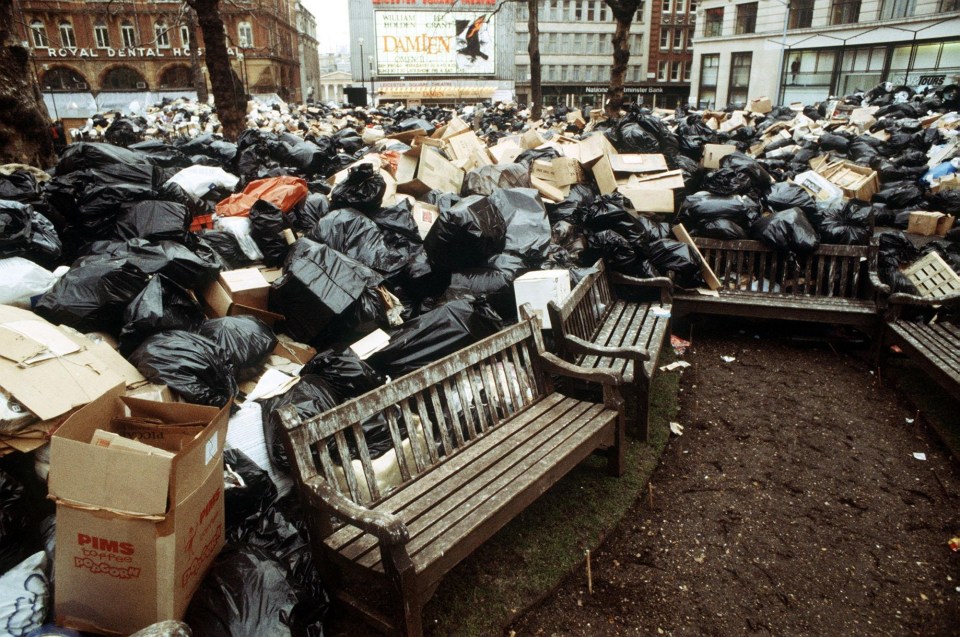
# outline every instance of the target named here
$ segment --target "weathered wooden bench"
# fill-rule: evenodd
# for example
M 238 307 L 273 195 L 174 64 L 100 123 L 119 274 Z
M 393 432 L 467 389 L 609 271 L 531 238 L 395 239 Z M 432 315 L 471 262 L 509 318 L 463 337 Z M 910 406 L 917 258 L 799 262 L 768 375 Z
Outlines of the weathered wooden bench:
M 879 336 L 881 325 L 879 309 L 883 302 L 882 287 L 876 272 L 877 245 L 875 241 L 868 246 L 855 246 L 823 244 L 811 254 L 794 256 L 774 250 L 757 241 L 696 238 L 695 242 L 708 265 L 712 268 L 721 283 L 717 295 L 709 295 L 697 290 L 674 289 L 674 316 L 698 313 L 843 324 L 859 327 L 873 337 Z
M 881 362 L 889 345 L 896 345 L 911 359 L 953 396 L 960 397 L 960 326 L 949 321 L 925 322 L 915 322 L 902 317 L 903 311 L 910 307 L 931 309 L 960 306 L 960 294 L 954 294 L 936 299 L 923 298 L 918 296 L 898 293 L 890 295 L 886 317 L 886 327 L 881 354 Z
M 308 504 L 311 540 L 325 580 L 339 600 L 362 612 L 371 624 L 385 632 L 414 636 L 422 635 L 421 610 L 445 574 L 593 451 L 601 449 L 608 454 L 608 470 L 615 475 L 622 474 L 625 419 L 618 375 L 608 370 L 587 370 L 572 365 L 544 351 L 538 320 L 531 318 L 307 421 L 301 421 L 293 408 L 281 411 L 289 457 L 293 459 L 299 489 Z M 385 486 L 374 470 L 360 424 L 377 417 L 387 422 L 401 476 L 398 485 Z M 554 391 L 551 373 L 603 383 L 603 402 L 574 399 Z M 395 612 L 381 610 L 392 603 L 396 604 Z
M 649 386 L 657 370 L 660 352 L 669 331 L 672 284 L 668 278 L 640 279 L 609 271 L 601 259 L 594 266 L 595 271 L 584 277 L 562 303 L 550 302 L 547 306 L 556 347 L 560 357 L 581 367 L 612 370 L 622 376 L 628 426 L 646 441 L 649 435 Z

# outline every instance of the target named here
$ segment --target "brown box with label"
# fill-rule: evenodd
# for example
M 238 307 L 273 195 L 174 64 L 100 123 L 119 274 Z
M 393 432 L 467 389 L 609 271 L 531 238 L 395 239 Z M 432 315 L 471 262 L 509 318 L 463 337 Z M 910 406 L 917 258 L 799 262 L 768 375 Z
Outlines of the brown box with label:
M 219 408 L 177 403 L 162 403 L 121 396 L 123 386 L 119 386 L 76 412 L 62 424 L 51 440 L 50 498 L 57 502 L 55 610 L 58 624 L 80 630 L 108 634 L 130 634 L 160 620 L 181 620 L 192 595 L 224 543 L 223 472 L 222 457 L 230 406 Z M 96 430 L 120 429 L 123 418 L 165 423 L 156 426 L 197 427 L 200 433 L 178 441 L 179 451 L 174 454 L 149 454 L 114 446 L 103 447 L 90 444 Z

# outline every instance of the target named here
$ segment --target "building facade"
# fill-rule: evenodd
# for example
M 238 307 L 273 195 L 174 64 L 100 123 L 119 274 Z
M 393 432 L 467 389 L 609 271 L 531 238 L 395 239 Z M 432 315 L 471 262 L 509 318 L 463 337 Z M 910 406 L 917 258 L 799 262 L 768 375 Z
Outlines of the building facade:
M 693 42 L 696 23 L 697 0 L 651 0 L 650 21 L 651 27 L 648 42 L 647 92 L 642 94 L 644 103 L 671 109 L 688 102 L 693 62 Z
M 346 100 L 344 89 L 352 84 L 352 77 L 349 72 L 336 70 L 321 74 L 319 94 L 316 98 L 324 103 L 333 102 L 339 105 L 344 104 Z
M 316 19 L 310 11 L 298 0 L 296 4 L 296 22 L 297 26 L 300 68 L 300 85 L 302 97 L 304 101 L 318 98 L 317 93 L 320 87 L 321 70 L 320 66 L 319 45 L 316 33 Z
M 756 3 L 728 0 L 701 0 L 698 8 L 690 102 L 701 107 L 721 107 L 730 103 L 743 103 L 753 97 L 768 96 L 777 103 L 809 102 L 869 89 L 884 81 L 913 88 L 957 83 L 960 73 L 960 0 L 764 0 Z
M 127 109 L 132 104 L 148 105 L 165 97 L 195 95 L 190 47 L 196 42 L 198 63 L 205 80 L 209 83 L 203 60 L 203 40 L 195 21 L 182 2 L 158 0 L 14 0 L 21 38 L 26 43 L 49 109 L 55 117 L 86 117 L 99 110 Z M 230 57 L 235 72 L 248 93 L 275 93 L 288 100 L 301 99 L 299 45 L 294 0 L 238 0 L 220 4 Z

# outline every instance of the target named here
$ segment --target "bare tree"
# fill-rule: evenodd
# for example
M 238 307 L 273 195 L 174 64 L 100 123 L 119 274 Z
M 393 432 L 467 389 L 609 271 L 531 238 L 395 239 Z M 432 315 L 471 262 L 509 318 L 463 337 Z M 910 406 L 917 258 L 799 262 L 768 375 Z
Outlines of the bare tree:
M 542 102 L 541 65 L 539 43 L 539 17 L 538 12 L 539 0 L 527 0 L 528 10 L 528 29 L 529 33 L 528 52 L 530 64 L 531 99 L 531 118 L 534 122 L 541 118 Z
M 56 157 L 50 132 L 52 124 L 37 83 L 36 75 L 30 68 L 29 51 L 19 42 L 15 24 L 12 0 L 0 0 L 0 163 L 23 163 L 45 168 L 56 164 Z
M 186 4 L 195 11 L 203 37 L 205 48 L 204 56 L 209 75 L 218 116 L 223 128 L 224 137 L 234 141 L 245 128 L 246 98 L 243 86 L 237 79 L 230 65 L 227 49 L 223 22 L 220 15 L 220 0 L 185 0 Z
M 618 117 L 623 101 L 625 77 L 630 55 L 629 44 L 629 33 L 633 18 L 641 4 L 641 0 L 605 0 L 606 4 L 610 7 L 616 21 L 616 27 L 612 42 L 613 46 L 613 63 L 611 71 L 610 85 L 606 97 L 606 111 L 609 116 Z

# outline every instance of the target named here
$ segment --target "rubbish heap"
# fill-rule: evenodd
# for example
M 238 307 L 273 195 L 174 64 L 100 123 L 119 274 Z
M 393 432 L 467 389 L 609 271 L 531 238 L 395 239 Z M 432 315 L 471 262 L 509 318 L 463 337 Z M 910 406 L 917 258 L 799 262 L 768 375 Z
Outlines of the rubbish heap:
M 949 229 L 960 210 L 958 87 L 952 85 L 913 97 L 883 85 L 867 93 L 813 105 L 773 106 L 766 97 L 720 111 L 629 109 L 619 120 L 559 107 L 535 122 L 517 104 L 479 105 L 455 109 L 391 106 L 367 109 L 250 102 L 247 130 L 234 142 L 223 140 L 211 109 L 181 100 L 158 106 L 139 117 L 95 116 L 47 172 L 16 165 L 0 167 L 0 488 L 1 617 L 16 635 L 55 621 L 78 630 L 131 633 L 160 620 L 184 620 L 196 634 L 321 634 L 327 596 L 311 557 L 304 518 L 294 494 L 277 411 L 287 405 L 309 418 L 477 341 L 516 320 L 518 304 L 530 299 L 514 284 L 526 274 L 547 270 L 574 285 L 600 257 L 615 271 L 640 277 L 671 276 L 679 287 L 703 286 L 699 254 L 673 230 L 680 223 L 695 237 L 759 240 L 777 250 L 804 253 L 823 243 L 866 244 L 881 227 L 879 274 L 896 291 L 912 290 L 902 268 L 932 251 L 960 271 L 959 231 Z M 391 448 L 386 426 L 374 421 L 363 427 L 374 457 Z

